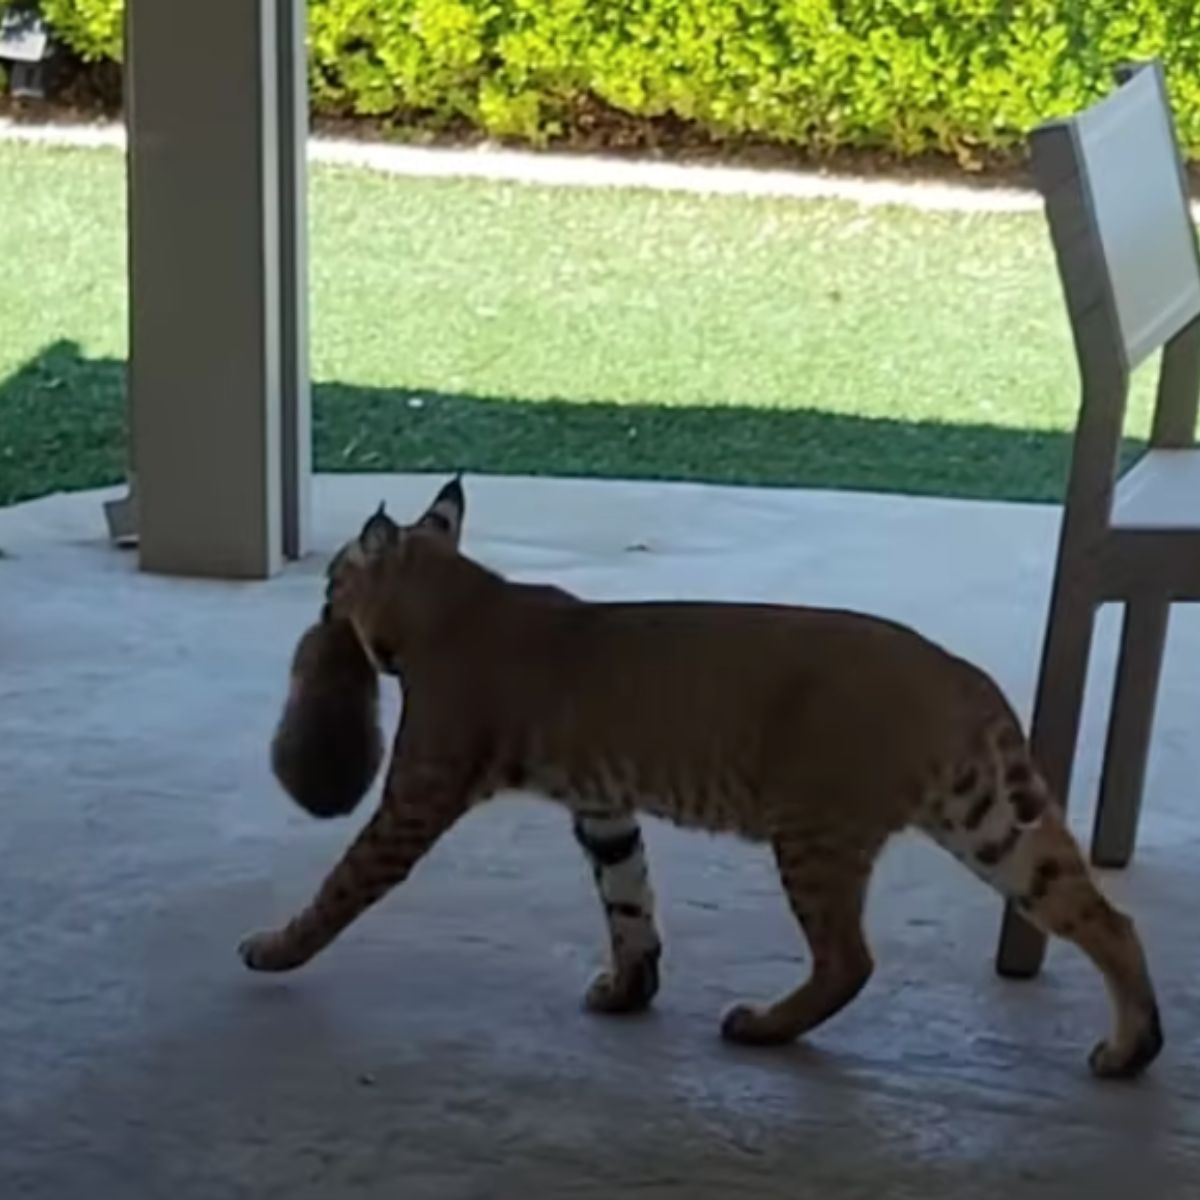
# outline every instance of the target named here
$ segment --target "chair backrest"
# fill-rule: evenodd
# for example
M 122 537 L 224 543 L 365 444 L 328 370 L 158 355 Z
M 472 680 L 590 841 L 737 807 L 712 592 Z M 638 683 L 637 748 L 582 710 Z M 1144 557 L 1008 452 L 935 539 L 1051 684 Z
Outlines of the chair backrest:
M 1109 96 L 1074 116 L 1042 125 L 1031 137 L 1035 176 L 1045 201 L 1065 296 L 1081 363 L 1085 370 L 1099 359 L 1131 370 L 1200 315 L 1200 255 L 1189 209 L 1186 177 L 1179 152 L 1161 65 L 1156 62 L 1123 69 L 1120 86 Z

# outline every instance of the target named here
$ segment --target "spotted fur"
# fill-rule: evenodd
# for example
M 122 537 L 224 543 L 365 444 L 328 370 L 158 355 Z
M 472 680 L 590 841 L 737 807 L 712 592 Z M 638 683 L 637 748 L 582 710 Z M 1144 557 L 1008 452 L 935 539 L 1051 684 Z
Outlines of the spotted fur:
M 331 562 L 324 618 L 353 628 L 360 649 L 342 648 L 401 678 L 405 706 L 379 808 L 305 909 L 280 929 L 248 938 L 240 948 L 248 967 L 272 972 L 301 966 L 399 882 L 464 812 L 501 790 L 521 786 L 569 809 L 577 841 L 591 867 L 609 932 L 610 965 L 587 994 L 594 1009 L 617 1014 L 645 1008 L 658 990 L 661 950 L 638 810 L 687 826 L 734 833 L 771 844 L 787 898 L 812 950 L 811 976 L 795 990 L 767 1007 L 737 1006 L 724 1019 L 725 1036 L 750 1045 L 791 1041 L 835 1015 L 862 990 L 873 970 L 861 919 L 873 866 L 889 837 L 908 826 L 922 830 L 1046 930 L 1075 942 L 1100 970 L 1114 1003 L 1114 1029 L 1090 1059 L 1100 1076 L 1135 1076 L 1156 1057 L 1163 1043 L 1154 991 L 1134 924 L 1100 894 L 1040 775 L 1012 710 L 987 675 L 903 627 L 854 613 L 775 606 L 685 603 L 596 604 L 554 588 L 509 583 L 459 552 L 464 497 L 458 480 L 446 486 L 416 525 L 401 528 L 380 510 Z

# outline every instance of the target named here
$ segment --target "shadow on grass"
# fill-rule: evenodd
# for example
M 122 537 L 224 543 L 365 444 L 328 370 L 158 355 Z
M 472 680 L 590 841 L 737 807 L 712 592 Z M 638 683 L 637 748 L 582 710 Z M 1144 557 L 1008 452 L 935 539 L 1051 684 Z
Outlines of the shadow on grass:
M 1055 500 L 1061 496 L 1071 442 L 1065 433 L 861 418 L 817 411 L 540 401 L 322 383 L 314 388 L 314 453 L 318 471 L 451 471 L 642 478 L 818 487 L 1019 500 Z M 55 491 L 110 485 L 125 477 L 125 364 L 115 360 L 85 358 L 73 342 L 57 342 L 0 384 L 0 505 Z M 1135 457 L 1142 445 L 1130 440 L 1124 453 Z

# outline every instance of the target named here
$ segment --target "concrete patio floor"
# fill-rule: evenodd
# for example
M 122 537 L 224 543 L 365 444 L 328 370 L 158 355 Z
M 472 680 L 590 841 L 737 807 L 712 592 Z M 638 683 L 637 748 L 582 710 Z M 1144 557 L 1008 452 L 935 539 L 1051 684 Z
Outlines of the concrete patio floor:
M 342 849 L 355 823 L 316 824 L 291 808 L 269 776 L 266 753 L 295 636 L 317 611 L 324 555 L 386 495 L 393 513 L 417 512 L 438 482 L 432 479 L 321 477 L 315 482 L 318 554 L 266 585 L 229 585 L 147 577 L 104 543 L 99 495 L 52 498 L 0 513 L 0 1198 L 51 1200 L 194 1198 L 487 1197 L 873 1197 L 1188 1197 L 1200 1194 L 1200 736 L 1200 620 L 1180 609 L 1173 630 L 1139 857 L 1107 886 L 1141 921 L 1161 992 L 1169 1046 L 1140 1084 L 1096 1084 L 1083 1063 L 1108 1014 L 1098 979 L 1071 948 L 1055 947 L 1044 977 L 1028 985 L 1000 981 L 991 971 L 999 903 L 950 859 L 912 838 L 894 844 L 876 876 L 869 922 L 880 970 L 859 1001 L 802 1047 L 752 1053 L 719 1042 L 717 1018 L 733 1000 L 766 997 L 796 981 L 805 959 L 763 849 L 652 825 L 647 833 L 667 940 L 664 988 L 654 1014 L 621 1023 L 584 1014 L 579 997 L 602 951 L 602 924 L 589 879 L 560 813 L 519 796 L 473 816 L 450 836 L 409 882 L 304 972 L 270 980 L 245 973 L 233 952 L 240 934 L 288 915 Z M 1027 712 L 1042 627 L 1057 515 L 1038 507 L 671 485 L 468 479 L 468 550 L 516 576 L 551 580 L 594 597 L 704 596 L 854 605 L 906 620 L 990 669 Z M 1073 815 L 1086 830 L 1095 788 L 1104 688 L 1093 687 Z M 1114 620 L 1103 620 L 1094 675 L 1110 678 Z

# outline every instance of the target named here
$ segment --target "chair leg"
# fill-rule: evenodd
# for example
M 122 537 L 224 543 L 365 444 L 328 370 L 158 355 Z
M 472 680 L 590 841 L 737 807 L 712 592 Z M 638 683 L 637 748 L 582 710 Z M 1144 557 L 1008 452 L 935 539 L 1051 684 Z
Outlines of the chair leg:
M 1134 851 L 1170 612 L 1170 603 L 1156 598 L 1152 600 L 1130 600 L 1125 610 L 1114 694 L 1106 745 L 1099 803 L 1092 837 L 1091 856 L 1095 866 L 1121 869 L 1129 863 Z
M 1097 608 L 1089 594 L 1071 594 L 1062 568 L 1051 609 L 1043 652 L 1031 733 L 1031 745 L 1035 761 L 1058 802 L 1065 808 L 1077 745 Z M 1005 909 L 996 961 L 997 973 L 1011 978 L 1032 978 L 1038 974 L 1045 957 L 1047 937 L 1024 919 L 1010 902 Z

